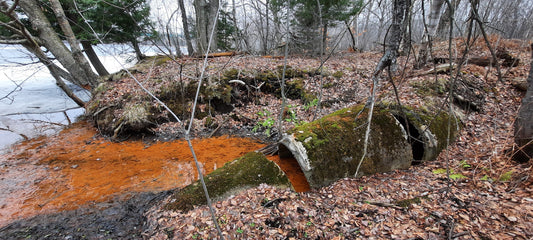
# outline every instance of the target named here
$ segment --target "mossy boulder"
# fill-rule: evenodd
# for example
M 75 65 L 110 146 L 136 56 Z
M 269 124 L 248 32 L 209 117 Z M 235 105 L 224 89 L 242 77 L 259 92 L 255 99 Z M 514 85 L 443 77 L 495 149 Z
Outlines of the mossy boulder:
M 226 164 L 222 167 L 203 177 L 204 178 L 210 197 L 215 201 L 226 197 L 239 191 L 260 185 L 262 183 L 280 187 L 291 187 L 290 182 L 282 170 L 273 162 L 267 159 L 262 153 L 250 152 L 240 158 Z M 203 188 L 199 180 L 179 190 L 171 196 L 171 200 L 165 207 L 166 209 L 187 211 L 192 209 L 194 206 L 206 204 L 207 201 L 204 194 Z
M 404 108 L 402 110 L 394 106 L 379 105 L 375 107 L 373 115 L 367 153 L 361 165 L 358 176 L 355 175 L 360 161 L 363 155 L 364 139 L 367 125 L 368 109 L 362 105 L 343 109 L 310 123 L 295 128 L 288 132 L 280 142 L 280 156 L 291 155 L 296 158 L 311 187 L 315 188 L 327 185 L 341 178 L 352 177 L 409 168 L 415 162 L 434 160 L 446 145 L 449 115 L 444 112 L 430 112 L 425 110 Z M 450 130 L 452 139 L 457 129 L 456 125 L 452 124 Z M 456 120 L 450 119 L 454 123 Z

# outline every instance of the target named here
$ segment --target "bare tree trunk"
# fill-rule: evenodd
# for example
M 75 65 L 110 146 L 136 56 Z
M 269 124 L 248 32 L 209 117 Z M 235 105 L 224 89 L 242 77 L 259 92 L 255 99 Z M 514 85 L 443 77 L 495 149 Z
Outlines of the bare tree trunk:
M 81 43 L 83 51 L 88 59 L 90 63 L 95 69 L 99 76 L 104 76 L 109 74 L 105 67 L 103 65 L 98 56 L 94 50 L 90 41 L 88 40 L 80 40 L 79 42 Z M 72 22 L 76 24 L 82 20 L 78 14 L 72 13 L 76 8 L 73 4 L 73 2 L 67 1 L 62 1 L 60 7 L 62 7 L 63 11 L 59 12 L 60 15 L 56 14 L 58 22 L 61 17 L 61 12 L 63 12 L 66 22 Z M 63 24 L 62 31 L 66 33 L 67 32 L 72 32 L 71 23 L 67 24 Z M 77 41 L 74 33 L 72 33 L 74 37 L 68 42 L 72 47 L 73 45 L 78 46 L 78 44 L 73 44 Z M 73 51 L 75 57 L 81 61 L 79 62 L 83 62 L 85 58 L 77 54 L 78 52 Z M 54 2 L 60 2 L 55 0 Z
M 267 44 L 266 44 L 265 45 L 264 53 L 266 54 L 269 48 L 268 43 L 270 42 L 269 38 L 270 34 L 270 24 L 269 9 L 270 1 L 268 0 L 266 0 L 265 12 L 266 18 L 266 34 Z
M 65 72 L 51 61 L 41 49 L 38 45 L 28 43 L 23 45 L 27 50 L 35 55 L 48 69 L 56 81 L 56 85 L 58 85 L 68 97 L 74 101 L 78 106 L 83 107 L 85 106 L 85 102 L 75 95 L 71 89 L 65 83 L 62 78 L 65 78 L 65 76 L 69 76 L 69 74 Z
M 145 58 L 146 57 L 142 52 L 140 49 L 139 42 L 138 43 L 137 39 L 134 38 L 130 41 L 132 45 L 136 55 L 137 60 L 141 60 Z
M 219 0 L 209 0 L 211 1 L 203 0 L 194 0 L 193 4 L 196 12 L 197 41 L 198 51 L 202 53 L 205 53 L 207 49 L 211 30 L 216 25 L 216 21 L 215 17 L 217 13 L 219 4 Z M 217 35 L 215 31 L 210 49 L 217 50 Z
M 322 55 L 326 53 L 327 45 L 328 26 L 328 23 L 324 23 L 323 26 L 322 37 L 321 41 L 322 41 L 320 52 L 318 53 Z
M 182 22 L 183 26 L 186 43 L 189 56 L 194 55 L 194 49 L 192 43 L 190 34 L 189 29 L 189 27 L 187 19 L 187 15 L 183 0 L 178 0 L 179 7 L 181 11 Z
M 514 139 L 519 148 L 519 150 L 513 155 L 513 159 L 514 159 L 520 162 L 527 162 L 533 158 L 533 44 L 531 45 L 532 51 L 532 59 L 531 61 L 529 75 L 527 79 L 527 84 L 528 86 L 526 94 L 522 100 L 521 106 L 520 106 L 517 117 L 514 124 Z
M 75 35 L 69 23 L 59 0 L 50 0 L 51 6 L 54 13 L 56 17 L 57 21 L 69 44 L 71 49 L 72 55 L 79 64 L 85 73 L 90 73 L 94 74 L 90 64 L 85 57 L 80 47 L 80 44 Z
M 384 54 L 378 63 L 374 74 L 377 75 L 378 74 L 387 67 L 390 67 L 394 70 L 396 66 L 396 61 L 397 59 L 399 46 L 403 35 L 402 28 L 403 22 L 405 19 L 405 14 L 408 7 L 408 0 L 394 0 L 391 28 L 389 33 L 389 37 L 387 40 L 387 46 L 386 50 Z
M 363 51 L 367 48 L 368 44 L 371 40 L 370 39 L 371 34 L 370 36 L 368 29 L 369 29 L 370 16 L 371 14 L 371 9 L 372 9 L 374 5 L 374 1 L 370 1 L 369 5 L 367 6 L 368 10 L 368 14 L 366 16 L 364 24 L 362 28 L 361 36 L 363 37 L 360 43 L 357 47 L 362 51 Z
M 56 75 L 55 71 L 51 70 L 50 71 L 52 75 L 53 75 L 56 80 L 56 85 L 58 85 L 68 97 L 72 100 L 80 107 L 85 107 L 85 102 L 75 95 L 73 91 L 68 87 L 62 79 L 61 77 L 57 76 Z
M 372 77 L 372 81 L 371 94 L 368 100 L 367 104 L 369 111 L 367 119 L 367 123 L 364 140 L 363 154 L 358 164 L 356 172 L 354 176 L 358 175 L 361 166 L 367 154 L 368 147 L 371 130 L 371 126 L 376 95 L 379 84 L 379 74 L 386 68 L 392 69 L 394 71 L 396 67 L 396 61 L 397 59 L 399 46 L 403 36 L 402 27 L 405 20 L 405 14 L 407 9 L 410 8 L 411 0 L 394 0 L 392 12 L 392 21 L 390 29 L 389 37 L 387 40 L 387 48 L 384 54 L 378 63 Z
M 412 15 L 413 11 L 412 12 L 413 6 L 411 0 L 407 0 L 406 4 L 407 4 L 408 7 L 406 9 L 405 16 L 403 22 L 402 28 L 403 34 L 403 41 L 401 42 L 401 46 L 400 48 L 402 52 L 402 54 L 407 55 L 411 49 L 412 45 L 412 41 L 411 37 L 412 33 L 411 26 Z
M 428 48 L 435 34 L 437 28 L 438 22 L 440 19 L 440 13 L 443 3 L 444 5 L 444 0 L 434 0 L 431 5 L 431 11 L 429 16 L 427 25 L 425 27 L 424 33 L 423 40 L 418 56 L 418 60 L 415 68 L 421 68 L 427 64 L 428 57 L 429 51 L 428 53 Z
M 446 30 L 450 27 L 451 21 L 449 16 L 453 11 L 452 10 L 456 9 L 459 4 L 460 4 L 461 0 L 452 0 L 451 3 L 451 7 L 449 4 L 448 6 L 445 10 L 440 19 L 438 23 L 436 36 L 443 37 L 448 35 L 448 31 Z
M 19 3 L 22 9 L 29 18 L 33 27 L 38 31 L 39 38 L 44 46 L 54 55 L 61 64 L 71 75 L 73 79 L 67 79 L 77 85 L 87 88 L 93 88 L 97 86 L 97 75 L 92 71 L 86 71 L 87 67 L 81 66 L 84 64 L 77 61 L 69 50 L 64 44 L 52 28 L 50 23 L 42 11 L 36 0 L 20 0 Z
M 49 70 L 51 74 L 56 80 L 56 84 L 77 104 L 81 107 L 84 107 L 85 102 L 76 96 L 72 91 L 65 83 L 62 78 L 67 79 L 71 82 L 74 78 L 71 73 L 64 70 L 60 67 L 54 64 L 43 51 L 40 44 L 41 40 L 31 35 L 27 28 L 25 26 L 20 20 L 18 16 L 14 11 L 16 5 L 9 6 L 5 1 L 0 1 L 0 12 L 11 19 L 9 23 L 3 26 L 9 28 L 20 38 L 24 38 L 19 44 L 26 48 L 29 52 L 34 54 Z
M 98 56 L 94 50 L 90 41 L 84 40 L 82 40 L 81 43 L 83 49 L 89 60 L 99 75 L 102 76 L 109 75 L 109 73 L 98 57 Z
M 259 50 L 262 55 L 268 55 L 269 49 L 272 44 L 269 39 L 269 7 L 270 1 L 266 0 L 266 4 L 261 1 L 251 1 L 251 7 L 255 10 L 259 17 L 257 19 L 256 25 L 259 43 Z M 248 29 L 244 28 L 245 34 L 246 35 Z M 265 12 L 263 12 L 263 7 L 265 7 Z M 265 25 L 265 21 L 266 23 L 266 28 Z M 246 12 L 243 13 L 246 14 Z M 245 42 L 246 44 L 246 39 Z
M 263 28 L 264 24 L 263 23 L 263 17 L 261 17 L 257 20 L 259 20 L 259 24 L 260 26 L 258 31 L 259 31 L 260 38 L 261 42 L 261 47 L 262 55 L 267 55 L 268 49 L 268 33 L 264 31 L 268 30 L 265 28 Z M 267 16 L 266 14 L 264 19 L 268 20 L 268 15 Z M 261 15 L 262 15 L 262 13 L 258 11 Z
M 346 28 L 349 33 L 351 41 L 351 47 L 350 45 L 351 50 L 355 51 L 357 47 L 356 46 L 356 39 L 354 33 L 351 28 L 348 22 L 348 20 L 345 20 L 344 23 Z M 357 20 L 355 25 L 354 23 L 355 26 L 357 26 Z
M 232 20 L 234 25 L 237 29 L 237 31 L 234 31 L 233 36 L 234 34 L 234 39 L 235 49 L 239 51 L 243 50 L 242 49 L 242 46 L 241 41 L 242 37 L 240 32 L 238 29 L 237 19 L 236 14 L 236 7 L 235 0 L 232 0 Z

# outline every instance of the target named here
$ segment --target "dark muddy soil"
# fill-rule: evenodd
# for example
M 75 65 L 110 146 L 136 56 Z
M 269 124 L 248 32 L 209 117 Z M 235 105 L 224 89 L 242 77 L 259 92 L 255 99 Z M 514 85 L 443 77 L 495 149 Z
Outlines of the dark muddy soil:
M 124 200 L 127 196 L 116 198 L 110 201 L 91 205 L 73 210 L 50 214 L 40 215 L 27 219 L 16 221 L 0 229 L 0 239 L 111 239 L 138 239 L 142 238 L 142 233 L 145 227 L 146 218 L 144 214 L 149 207 L 166 197 L 170 192 L 167 191 L 158 193 L 143 193 L 135 194 L 128 199 Z

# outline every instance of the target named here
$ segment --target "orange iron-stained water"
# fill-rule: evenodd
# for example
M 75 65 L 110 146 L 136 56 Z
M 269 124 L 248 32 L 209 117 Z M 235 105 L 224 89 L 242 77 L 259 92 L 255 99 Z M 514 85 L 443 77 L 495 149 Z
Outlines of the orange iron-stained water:
M 86 123 L 77 123 L 56 136 L 36 139 L 18 144 L 10 154 L 0 155 L 0 227 L 18 218 L 65 210 L 75 209 L 81 206 L 110 200 L 115 197 L 137 192 L 157 192 L 182 187 L 197 179 L 197 171 L 187 142 L 183 141 L 144 143 L 142 141 L 112 142 L 98 136 L 97 131 Z M 264 146 L 265 145 L 251 139 L 223 136 L 211 138 L 193 140 L 193 146 L 198 159 L 202 166 L 203 173 L 207 174 L 218 168 L 222 167 L 225 163 Z M 309 187 L 295 159 L 280 159 L 277 155 L 269 158 L 277 163 L 288 176 L 296 191 L 307 191 Z
M 300 167 L 296 159 L 287 157 L 288 158 L 282 158 L 277 155 L 276 156 L 266 157 L 277 164 L 283 171 L 289 179 L 293 187 L 296 192 L 305 192 L 310 190 L 310 187 L 305 176 Z

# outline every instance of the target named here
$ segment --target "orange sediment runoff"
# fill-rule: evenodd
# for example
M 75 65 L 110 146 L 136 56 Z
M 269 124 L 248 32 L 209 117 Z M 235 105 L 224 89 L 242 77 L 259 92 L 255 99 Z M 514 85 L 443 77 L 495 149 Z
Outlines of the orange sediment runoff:
M 310 190 L 310 187 L 305 176 L 295 158 L 280 158 L 278 154 L 277 156 L 266 157 L 270 160 L 275 162 L 282 169 L 289 179 L 293 187 L 296 192 L 305 192 Z
M 137 192 L 157 192 L 185 186 L 197 179 L 198 174 L 187 142 L 183 141 L 144 143 L 142 141 L 112 142 L 98 135 L 96 130 L 85 123 L 77 123 L 56 136 L 31 140 L 18 144 L 11 154 L 0 155 L 0 227 L 17 218 L 64 210 L 76 209 L 80 206 L 110 200 L 114 197 Z M 261 148 L 265 145 L 251 139 L 224 136 L 193 140 L 193 146 L 197 157 L 202 166 L 203 173 L 208 174 L 226 163 L 247 153 Z M 282 161 L 277 156 L 269 158 L 277 163 L 288 176 L 297 191 L 301 191 L 307 183 L 296 161 Z M 303 178 L 305 184 L 298 183 Z

